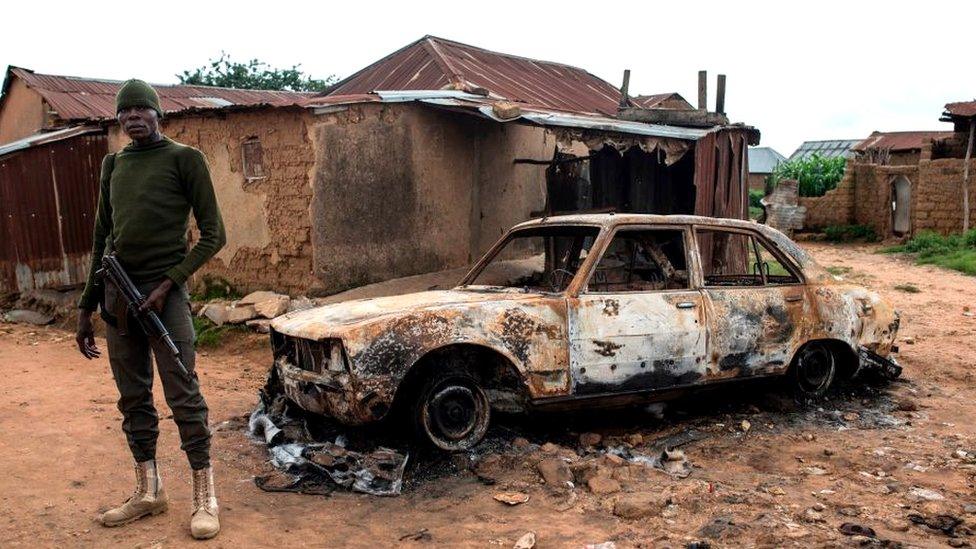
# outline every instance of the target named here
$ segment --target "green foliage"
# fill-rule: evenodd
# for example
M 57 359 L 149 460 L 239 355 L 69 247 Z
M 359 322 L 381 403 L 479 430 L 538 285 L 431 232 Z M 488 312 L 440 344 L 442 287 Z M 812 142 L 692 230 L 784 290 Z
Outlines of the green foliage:
M 176 75 L 181 84 L 214 86 L 244 89 L 301 91 L 323 91 L 330 85 L 336 82 L 336 77 L 332 74 L 324 79 L 314 79 L 299 70 L 300 65 L 294 65 L 290 68 L 284 69 L 272 68 L 267 63 L 254 59 L 244 62 L 232 61 L 225 52 L 221 52 L 220 57 L 209 61 L 209 64 Z
M 929 231 L 921 232 L 904 244 L 885 248 L 879 251 L 885 253 L 906 253 L 915 254 L 917 264 L 931 264 L 959 271 L 969 275 L 976 275 L 976 228 L 964 234 L 954 234 L 945 236 Z
M 198 288 L 198 292 L 192 294 L 190 298 L 194 301 L 208 301 L 217 299 L 226 300 L 234 300 L 243 297 L 228 281 L 222 278 L 210 275 L 204 275 L 202 279 L 202 287 Z
M 765 192 L 761 189 L 749 189 L 749 207 L 762 208 L 762 204 L 760 202 L 761 199 L 765 197 Z
M 771 176 L 775 185 L 784 179 L 794 179 L 799 182 L 799 196 L 815 197 L 824 195 L 828 191 L 835 188 L 843 176 L 847 160 L 843 157 L 824 157 L 815 153 L 808 156 L 783 162 L 778 165 Z
M 204 349 L 212 349 L 220 346 L 224 338 L 228 333 L 245 331 L 243 327 L 227 324 L 218 326 L 205 317 L 198 317 L 194 316 L 192 320 L 195 334 L 196 334 L 195 344 L 197 348 Z
M 864 225 L 839 225 L 837 226 L 829 226 L 824 228 L 824 233 L 828 241 L 835 242 L 841 242 L 864 241 L 873 242 L 878 240 L 877 234 L 872 227 Z
M 851 272 L 853 268 L 846 266 L 830 266 L 825 269 L 831 274 L 837 276 L 842 276 Z
M 920 293 L 921 290 L 916 286 L 910 283 L 895 285 L 894 289 L 908 293 Z

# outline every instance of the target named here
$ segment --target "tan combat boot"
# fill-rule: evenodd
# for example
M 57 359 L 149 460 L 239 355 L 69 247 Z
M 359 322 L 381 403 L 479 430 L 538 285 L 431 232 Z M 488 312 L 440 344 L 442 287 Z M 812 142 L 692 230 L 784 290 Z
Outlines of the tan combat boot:
M 218 516 L 218 506 L 215 491 L 212 467 L 192 471 L 193 489 L 193 509 L 190 526 L 192 536 L 196 539 L 210 539 L 217 535 L 220 528 Z
M 101 524 L 108 527 L 119 526 L 147 516 L 160 514 L 167 510 L 167 499 L 156 464 L 155 460 L 135 463 L 136 483 L 135 491 L 125 503 L 118 507 L 107 511 L 98 518 Z

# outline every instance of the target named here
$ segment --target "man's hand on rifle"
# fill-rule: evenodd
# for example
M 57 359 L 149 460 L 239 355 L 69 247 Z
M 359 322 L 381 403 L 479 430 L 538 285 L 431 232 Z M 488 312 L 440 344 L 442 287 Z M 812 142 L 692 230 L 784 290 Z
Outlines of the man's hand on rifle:
M 174 284 L 171 279 L 165 278 L 149 295 L 139 308 L 140 314 L 148 311 L 150 307 L 157 313 L 162 313 L 168 293 L 172 288 Z
M 88 359 L 98 358 L 100 355 L 100 351 L 95 344 L 94 333 L 91 317 L 92 311 L 82 309 L 79 313 L 77 334 L 76 335 L 76 340 L 79 350 L 84 357 Z

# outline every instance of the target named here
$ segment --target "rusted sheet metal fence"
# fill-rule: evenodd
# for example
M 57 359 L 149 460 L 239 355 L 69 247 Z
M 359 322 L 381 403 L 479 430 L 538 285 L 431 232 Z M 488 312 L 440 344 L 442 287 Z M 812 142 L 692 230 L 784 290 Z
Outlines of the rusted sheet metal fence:
M 105 133 L 92 133 L 34 146 L 0 157 L 0 286 L 0 290 L 21 292 L 33 289 L 73 286 L 84 282 L 90 258 L 94 213 L 96 205 L 101 161 L 108 149 Z

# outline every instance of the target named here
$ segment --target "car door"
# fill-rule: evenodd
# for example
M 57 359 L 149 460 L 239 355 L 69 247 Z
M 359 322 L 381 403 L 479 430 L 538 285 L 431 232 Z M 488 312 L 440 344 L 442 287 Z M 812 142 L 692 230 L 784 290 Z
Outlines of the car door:
M 617 228 L 579 295 L 569 300 L 570 365 L 575 395 L 593 395 L 656 390 L 698 382 L 704 372 L 706 347 L 703 295 L 691 285 L 688 251 L 691 237 L 690 229 L 683 226 L 646 227 L 637 226 Z
M 773 248 L 755 230 L 697 226 L 694 231 L 702 273 L 702 285 L 705 298 L 708 335 L 708 375 L 710 379 L 741 377 L 779 373 L 786 369 L 802 337 L 802 319 L 808 308 L 808 301 L 799 269 Z

